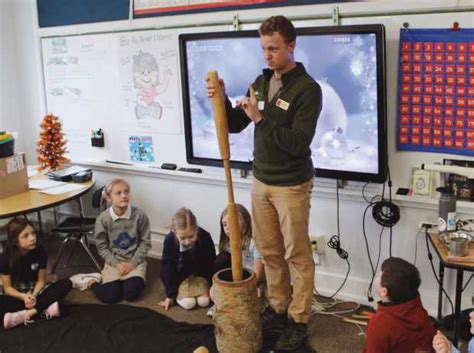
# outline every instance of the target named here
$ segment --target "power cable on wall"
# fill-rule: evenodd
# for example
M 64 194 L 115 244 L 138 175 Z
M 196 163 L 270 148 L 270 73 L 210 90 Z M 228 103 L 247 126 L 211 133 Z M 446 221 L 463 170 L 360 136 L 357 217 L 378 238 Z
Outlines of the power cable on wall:
M 369 182 L 366 183 L 362 189 L 362 195 L 364 199 L 368 204 L 363 214 L 362 225 L 363 237 L 372 274 L 367 290 L 367 297 L 370 302 L 373 302 L 372 289 L 373 283 L 377 272 L 381 257 L 382 243 L 382 236 L 385 228 L 389 228 L 389 246 L 388 250 L 390 258 L 392 255 L 393 233 L 393 228 L 400 219 L 400 209 L 392 201 L 392 183 L 389 166 L 387 160 L 387 166 L 389 197 L 387 201 L 385 198 L 385 182 L 383 185 L 381 195 L 375 195 L 369 200 L 364 193 Z M 370 208 L 372 208 L 372 215 L 375 222 L 382 226 L 379 237 L 377 261 L 375 267 L 371 255 L 369 243 L 366 230 L 366 216 Z

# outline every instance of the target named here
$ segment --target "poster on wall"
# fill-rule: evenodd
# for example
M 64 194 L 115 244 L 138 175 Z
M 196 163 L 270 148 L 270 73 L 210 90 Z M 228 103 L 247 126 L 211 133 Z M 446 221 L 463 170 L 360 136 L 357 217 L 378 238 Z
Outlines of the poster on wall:
M 140 17 L 167 15 L 215 11 L 232 10 L 258 8 L 302 5 L 349 2 L 363 2 L 367 0 L 289 0 L 135 0 L 133 13 L 135 18 Z
M 129 19 L 130 0 L 66 0 L 37 0 L 38 23 L 41 28 L 46 27 L 70 25 L 74 24 L 93 23 L 109 21 L 125 20 Z
M 399 150 L 403 150 L 444 153 L 474 156 L 474 29 L 461 29 L 457 31 L 450 29 L 402 29 L 400 33 L 400 48 L 398 86 L 398 119 L 397 146 Z
M 153 149 L 153 141 L 151 136 L 129 136 L 128 142 L 130 155 L 130 161 L 135 162 L 153 162 L 155 161 Z
M 176 34 L 150 31 L 122 33 L 119 38 L 120 78 L 124 104 L 129 116 L 135 122 L 137 130 L 160 132 L 164 131 L 171 132 L 180 132 L 180 107 L 178 81 L 178 57 L 176 45 L 177 39 Z

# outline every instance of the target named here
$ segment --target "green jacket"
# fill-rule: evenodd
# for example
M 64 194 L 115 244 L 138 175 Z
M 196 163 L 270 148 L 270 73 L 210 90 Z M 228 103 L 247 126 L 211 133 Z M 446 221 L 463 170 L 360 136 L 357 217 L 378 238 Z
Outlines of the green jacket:
M 283 186 L 294 186 L 305 182 L 314 176 L 314 168 L 311 158 L 310 145 L 314 136 L 318 117 L 322 108 L 322 95 L 320 86 L 306 71 L 302 63 L 297 63 L 297 67 L 282 75 L 283 86 L 275 95 L 269 103 L 267 97 L 270 77 L 274 74 L 272 70 L 264 69 L 263 74 L 259 76 L 253 84 L 258 101 L 264 101 L 259 104 L 264 120 L 256 124 L 254 136 L 254 150 L 253 173 L 258 180 L 268 185 Z M 230 101 L 226 98 L 226 107 L 230 133 L 236 133 L 242 131 L 251 121 L 241 108 L 233 108 Z

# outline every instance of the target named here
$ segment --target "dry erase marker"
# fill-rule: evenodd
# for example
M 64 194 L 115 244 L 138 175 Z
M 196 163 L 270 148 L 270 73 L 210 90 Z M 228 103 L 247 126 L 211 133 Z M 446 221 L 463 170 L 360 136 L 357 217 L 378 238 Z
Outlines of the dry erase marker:
M 122 162 L 118 161 L 106 160 L 106 163 L 116 164 L 123 165 L 133 166 L 134 165 L 130 163 Z

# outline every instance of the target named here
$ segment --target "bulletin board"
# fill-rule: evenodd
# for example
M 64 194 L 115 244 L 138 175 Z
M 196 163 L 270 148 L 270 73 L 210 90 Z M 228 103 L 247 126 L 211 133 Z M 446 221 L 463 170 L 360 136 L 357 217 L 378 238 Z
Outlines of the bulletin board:
M 474 29 L 409 29 L 401 29 L 400 36 L 400 49 L 398 79 L 398 132 L 397 145 L 399 150 L 445 153 L 474 156 Z
M 322 4 L 334 3 L 355 2 L 363 2 L 368 0 L 135 0 L 133 4 L 133 14 L 134 18 L 140 18 L 144 17 L 199 13 L 202 12 L 208 12 L 251 9 L 262 8 L 303 5 Z
M 43 61 L 44 81 L 47 111 L 60 117 L 67 140 L 68 157 L 74 160 L 91 160 L 106 159 L 133 160 L 133 154 L 131 150 L 137 139 L 148 142 L 149 147 L 148 151 L 152 153 L 154 144 L 165 135 L 181 135 L 181 106 L 179 85 L 177 34 L 170 31 L 144 30 L 146 31 L 121 32 L 41 38 Z M 91 129 L 104 131 L 105 146 L 101 148 L 91 147 Z
M 41 0 L 37 0 L 38 23 L 40 28 L 47 27 L 60 26 L 76 24 L 91 23 L 110 21 L 126 20 L 129 18 L 130 0 Z

